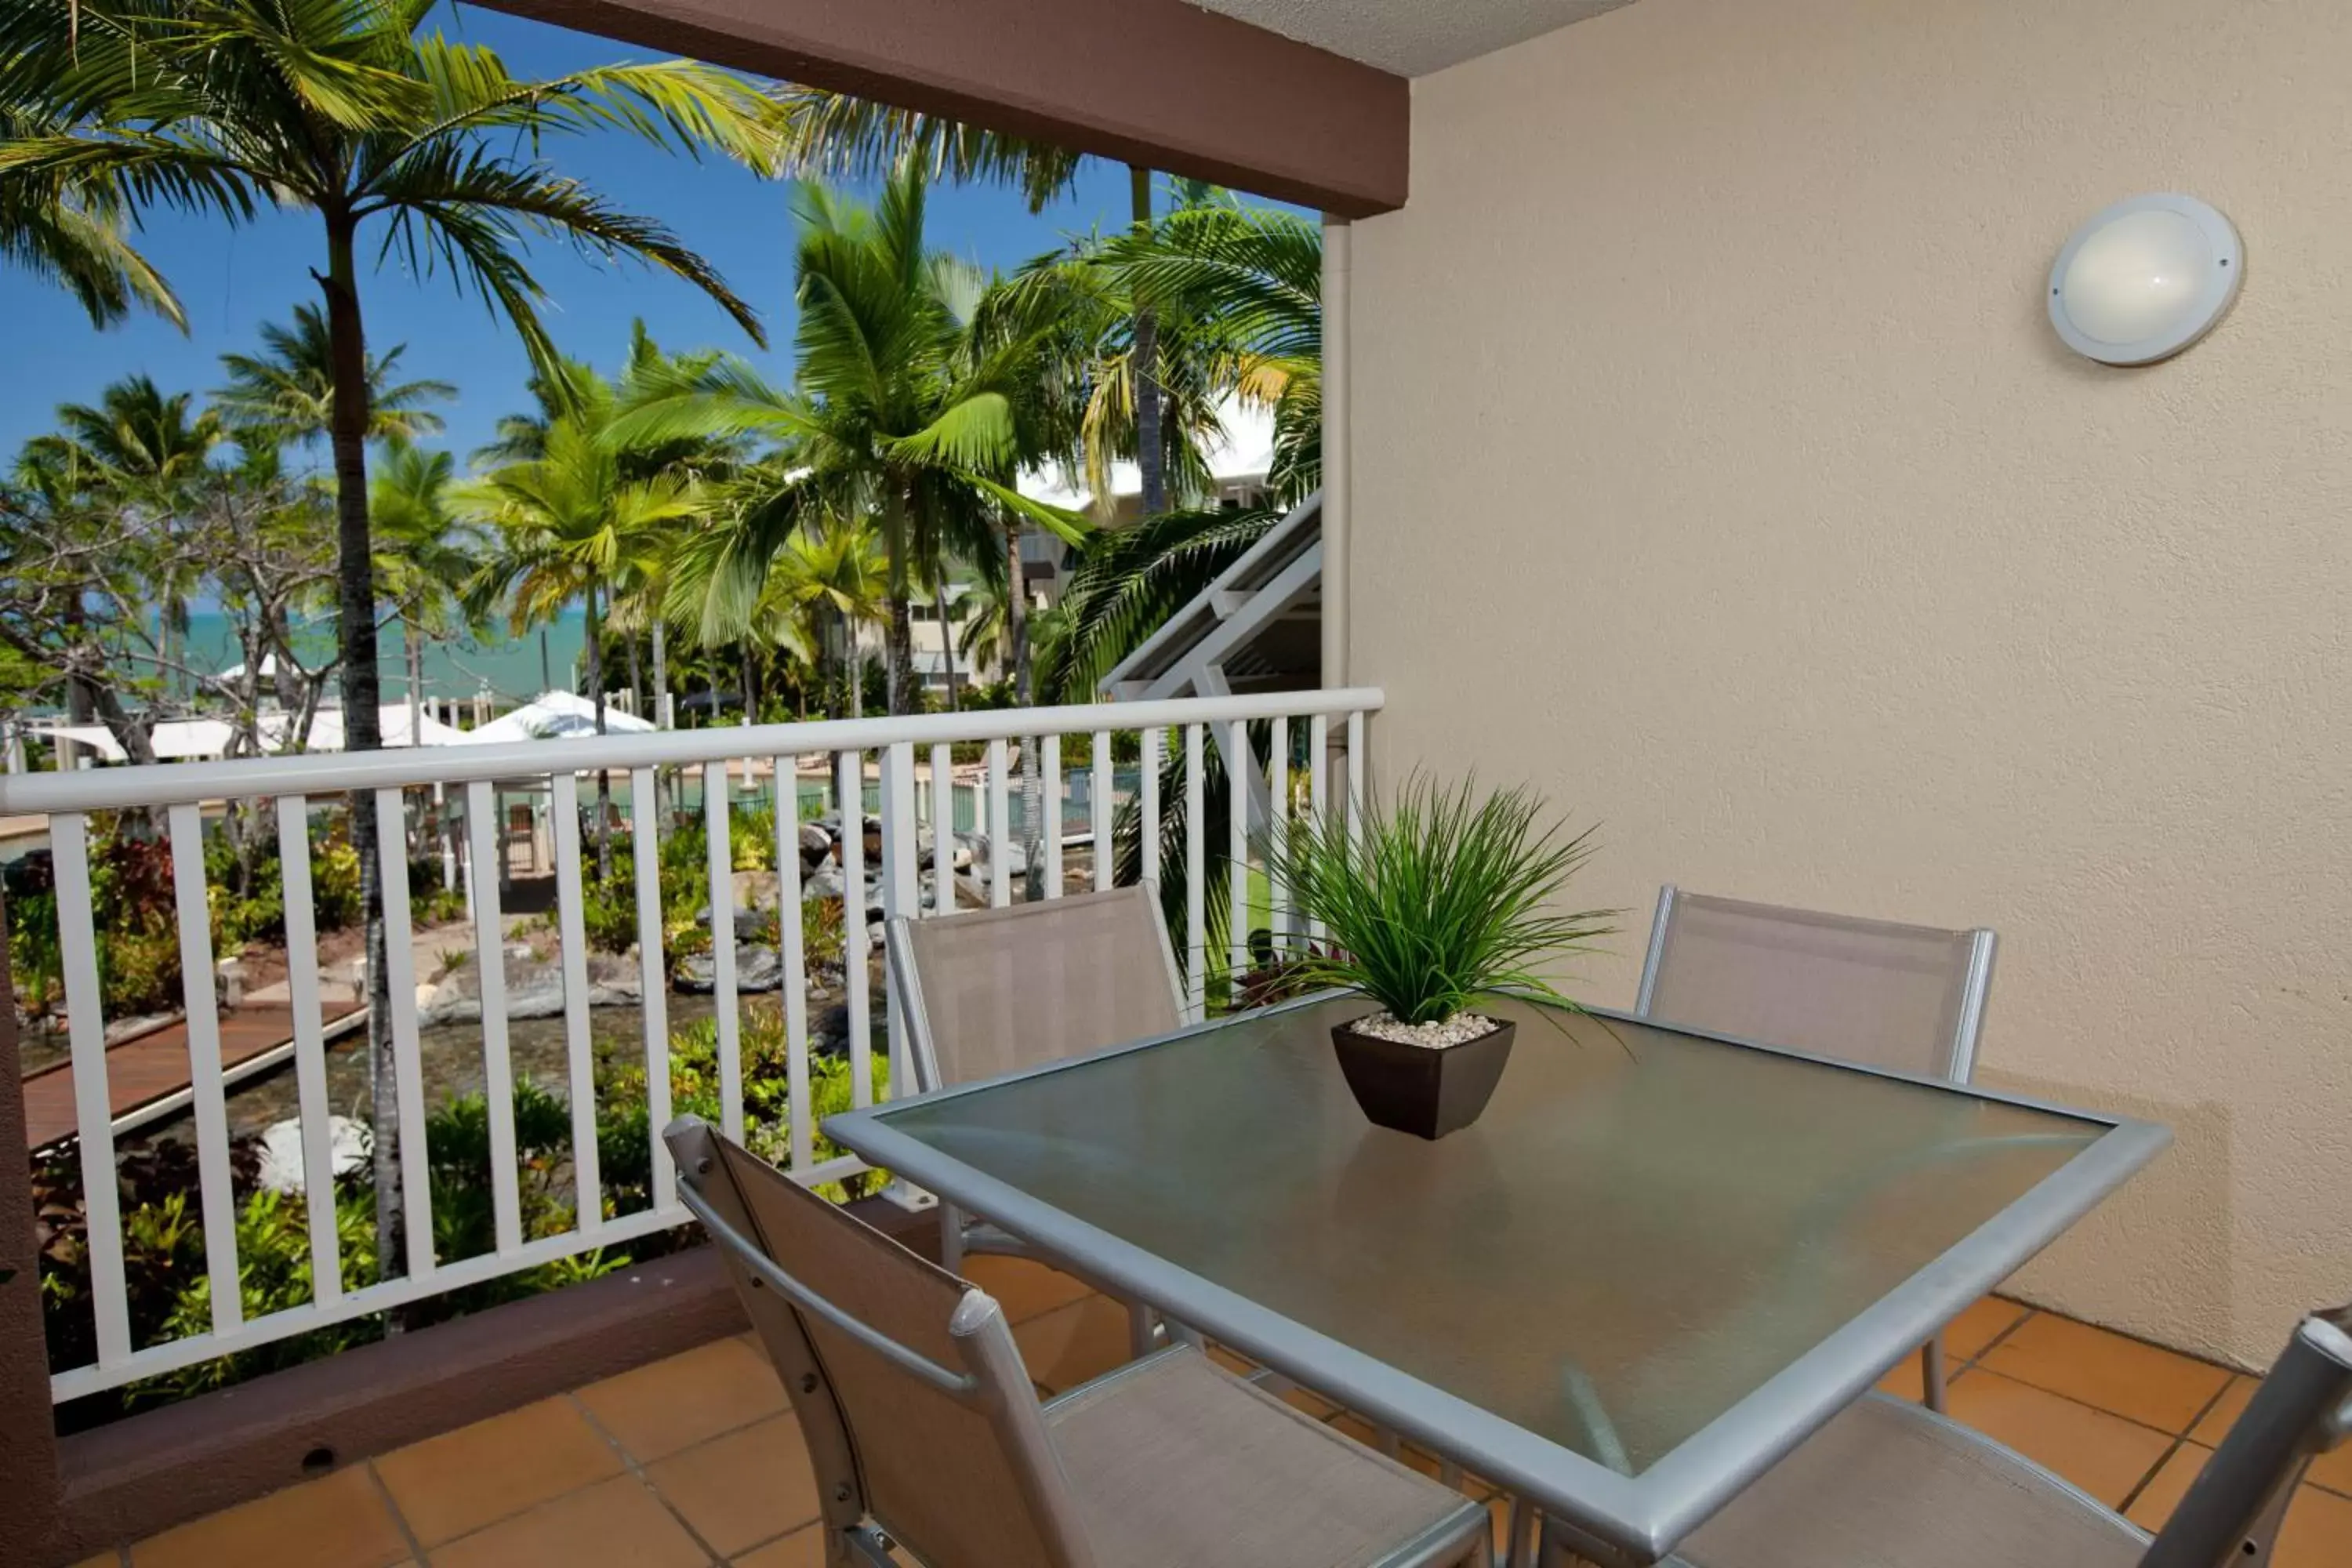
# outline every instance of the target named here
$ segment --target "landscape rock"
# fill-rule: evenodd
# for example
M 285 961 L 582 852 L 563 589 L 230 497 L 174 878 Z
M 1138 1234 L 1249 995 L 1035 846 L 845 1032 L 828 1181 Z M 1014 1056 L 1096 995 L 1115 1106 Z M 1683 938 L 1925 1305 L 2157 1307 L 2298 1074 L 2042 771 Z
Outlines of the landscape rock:
M 778 949 L 763 943 L 739 942 L 735 951 L 736 989 L 740 994 L 780 990 L 782 983 L 782 965 Z M 672 984 L 681 992 L 707 994 L 716 989 L 714 959 L 709 952 L 688 955 L 678 963 Z
M 305 1190 L 302 1131 L 299 1116 L 274 1122 L 260 1134 L 257 1181 L 262 1189 L 286 1194 L 299 1194 Z M 372 1132 L 364 1123 L 342 1115 L 329 1116 L 330 1170 L 337 1177 L 358 1170 L 367 1163 L 372 1151 Z
M 506 997 L 505 1015 L 509 1020 L 553 1016 L 564 1012 L 565 992 L 561 960 L 537 958 L 526 945 L 513 944 L 508 948 L 504 972 Z M 419 1026 L 478 1021 L 482 1016 L 478 965 L 470 958 L 430 987 L 420 987 Z M 625 956 L 592 952 L 586 961 L 590 1007 L 633 1005 L 642 1000 L 642 983 L 635 965 Z

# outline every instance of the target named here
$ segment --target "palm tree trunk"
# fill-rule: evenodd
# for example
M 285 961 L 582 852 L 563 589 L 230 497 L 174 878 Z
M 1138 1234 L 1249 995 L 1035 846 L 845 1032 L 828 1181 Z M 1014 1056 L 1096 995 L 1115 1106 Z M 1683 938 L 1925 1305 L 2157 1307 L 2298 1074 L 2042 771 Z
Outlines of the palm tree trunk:
M 1163 400 L 1160 379 L 1156 310 L 1138 309 L 1133 326 L 1134 385 L 1137 458 L 1140 480 L 1142 512 L 1148 519 L 1168 510 L 1162 427 Z M 1131 164 L 1129 170 L 1133 225 L 1138 233 L 1149 232 L 1152 220 L 1151 171 Z
M 862 718 L 864 714 L 863 682 L 864 660 L 856 622 L 845 614 L 844 618 L 844 636 L 848 668 L 849 718 Z
M 347 212 L 328 212 L 326 219 L 330 269 L 320 282 L 326 299 L 333 390 L 330 430 L 336 487 L 338 530 L 338 626 L 346 751 L 371 751 L 381 747 L 376 605 L 365 447 L 370 416 L 363 324 L 356 282 L 355 221 Z M 387 942 L 378 844 L 379 830 L 402 831 L 401 824 L 379 825 L 373 791 L 359 790 L 351 795 L 352 839 L 360 865 L 367 992 L 373 1166 L 379 1279 L 393 1279 L 404 1256 L 399 1123 L 393 1100 L 395 1079 L 387 973 Z
M 666 646 L 666 626 L 658 614 L 652 623 L 650 630 L 652 668 L 654 686 L 652 696 L 653 710 L 646 716 L 659 727 L 667 728 L 668 676 Z
M 912 713 L 920 710 L 913 671 L 911 631 L 911 608 L 908 593 L 901 586 L 894 588 L 889 595 L 888 657 L 889 710 L 894 716 Z
M 404 616 L 407 694 L 409 708 L 409 740 L 412 746 L 422 745 L 422 708 L 424 698 L 422 668 L 422 640 L 412 617 Z
M 625 638 L 629 687 L 633 708 L 638 717 L 645 717 L 645 695 L 638 638 L 633 633 Z
M 1007 530 L 1009 585 L 1006 616 L 1017 704 L 1024 708 L 1034 705 L 1034 677 L 1028 637 L 1026 593 L 1019 546 L 1019 525 L 1013 524 Z M 1024 736 L 1021 742 L 1021 795 L 1024 808 L 1026 897 L 1034 901 L 1044 895 L 1041 823 L 1043 813 L 1043 786 L 1038 737 Z
M 653 710 L 647 716 L 658 728 L 669 728 L 668 696 L 669 689 L 665 623 L 657 610 L 650 626 L 651 655 L 654 687 L 652 695 Z M 656 793 L 666 804 L 670 775 L 667 771 L 656 771 Z M 644 830 L 646 823 L 633 799 L 632 831 Z
M 941 637 L 949 710 L 961 710 L 957 689 L 957 671 L 952 628 L 949 621 L 949 600 L 943 568 L 934 572 L 934 599 Z
M 593 695 L 595 731 L 601 737 L 608 731 L 602 653 L 602 630 L 598 588 L 593 581 L 587 587 L 585 598 L 585 626 L 587 675 Z M 600 886 L 610 883 L 612 871 L 610 836 L 611 795 L 609 770 L 600 767 L 597 773 L 597 802 L 594 839 L 597 857 L 597 874 Z

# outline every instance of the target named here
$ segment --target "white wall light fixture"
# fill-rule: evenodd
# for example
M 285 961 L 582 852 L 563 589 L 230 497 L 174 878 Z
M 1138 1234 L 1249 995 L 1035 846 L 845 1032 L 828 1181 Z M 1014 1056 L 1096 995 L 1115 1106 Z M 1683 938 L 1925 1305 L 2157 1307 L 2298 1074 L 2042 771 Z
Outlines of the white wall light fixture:
M 2207 203 L 2178 194 L 2152 194 L 2129 198 L 2104 209 L 2078 229 L 2059 254 L 2049 278 L 2048 309 L 2053 326 L 2068 346 L 2093 361 L 2114 365 L 2143 365 L 2167 359 L 2197 342 L 2217 324 L 2237 297 L 2244 263 L 2241 237 L 2227 217 Z

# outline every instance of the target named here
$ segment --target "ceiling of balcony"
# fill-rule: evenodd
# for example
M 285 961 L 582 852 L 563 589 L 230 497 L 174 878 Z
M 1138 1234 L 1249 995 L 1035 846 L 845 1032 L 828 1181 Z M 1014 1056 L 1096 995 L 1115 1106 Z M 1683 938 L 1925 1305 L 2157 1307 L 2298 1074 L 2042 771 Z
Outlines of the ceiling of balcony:
M 1629 4 L 1632 0 L 1455 0 L 1443 5 L 1425 0 L 1196 0 L 1207 8 L 1348 58 L 1408 77 L 1423 75 Z

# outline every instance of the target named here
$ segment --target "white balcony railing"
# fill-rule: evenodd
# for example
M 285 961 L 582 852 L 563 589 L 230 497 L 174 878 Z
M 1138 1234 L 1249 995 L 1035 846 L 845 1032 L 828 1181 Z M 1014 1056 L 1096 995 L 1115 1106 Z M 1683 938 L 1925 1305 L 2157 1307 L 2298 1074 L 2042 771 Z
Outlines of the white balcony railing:
M 1137 731 L 1141 760 L 1129 795 L 1139 825 L 1141 876 L 1160 879 L 1163 760 L 1181 754 L 1185 971 L 1194 1016 L 1210 1002 L 1210 971 L 1245 972 L 1252 921 L 1235 913 L 1224 952 L 1209 951 L 1206 748 L 1240 781 L 1226 826 L 1230 907 L 1288 927 L 1280 889 L 1253 883 L 1248 842 L 1268 816 L 1360 802 L 1365 717 L 1382 706 L 1378 689 L 1351 689 L 604 736 L 580 740 L 23 774 L 0 778 L 0 815 L 49 817 L 95 1333 L 96 1360 L 54 1373 L 53 1397 L 75 1398 L 653 1233 L 687 1220 L 658 1132 L 669 1117 L 671 1071 L 656 780 L 701 773 L 719 1104 L 728 1132 L 745 1131 L 728 764 L 749 756 L 772 759 L 776 787 L 776 894 L 789 1109 L 787 1169 L 811 1184 L 863 1172 L 855 1158 L 816 1159 L 802 924 L 801 761 L 825 758 L 845 896 L 846 1050 L 856 1104 L 871 1100 L 872 986 L 863 816 L 871 765 L 879 802 L 882 913 L 930 916 L 955 909 L 957 844 L 968 844 L 980 893 L 999 907 L 1014 901 L 1012 745 L 1039 736 L 1048 830 L 1043 835 L 1044 897 L 1063 893 L 1065 738 L 1086 738 L 1089 812 L 1070 843 L 1092 842 L 1094 887 L 1113 881 L 1114 735 Z M 210 1325 L 175 1338 L 132 1342 L 106 1037 L 91 895 L 89 813 L 145 809 L 163 827 L 173 871 L 187 1025 L 188 1100 L 197 1154 Z M 248 1319 L 241 1289 L 232 1154 L 204 857 L 205 811 L 225 801 L 274 801 L 281 875 L 312 1299 Z M 390 1029 L 406 1261 L 401 1275 L 346 1291 L 338 1251 L 327 1051 L 312 901 L 309 815 L 314 800 L 372 793 L 380 820 Z M 495 1247 L 465 1259 L 436 1258 L 406 837 L 411 789 L 463 804 L 481 1005 L 481 1073 L 489 1140 Z M 572 1223 L 560 1233 L 526 1236 L 520 1193 L 499 875 L 507 848 L 494 806 L 518 783 L 546 791 L 563 994 L 564 1090 L 570 1104 Z M 601 1178 L 584 922 L 582 793 L 601 772 L 626 781 L 633 855 L 651 1182 L 650 1207 L 608 1216 Z M 985 770 L 970 780 L 972 832 L 958 839 L 950 747 L 983 742 Z M 889 1087 L 908 1083 L 898 1018 L 888 1018 Z M 918 859 L 927 820 L 933 856 L 928 900 Z M 1250 742 L 1252 725 L 1271 732 L 1264 766 Z

